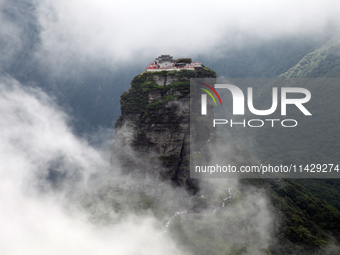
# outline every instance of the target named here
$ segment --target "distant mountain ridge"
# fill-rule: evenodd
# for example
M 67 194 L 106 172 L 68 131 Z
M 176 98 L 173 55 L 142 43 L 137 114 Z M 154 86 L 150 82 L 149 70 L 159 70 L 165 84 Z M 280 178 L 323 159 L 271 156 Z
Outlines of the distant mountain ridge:
M 284 220 L 280 232 L 289 242 L 284 245 L 288 245 L 286 250 L 281 248 L 277 254 L 288 254 L 289 246 L 295 246 L 294 251 L 302 251 L 304 246 L 312 250 L 305 254 L 338 254 L 339 248 L 334 246 L 334 251 L 327 252 L 322 250 L 327 245 L 332 244 L 333 240 L 339 240 L 340 232 L 339 226 L 340 214 L 338 199 L 340 195 L 340 179 L 282 179 L 283 189 L 279 188 L 278 182 L 274 180 L 270 181 L 258 180 L 249 180 L 250 183 L 261 186 L 270 186 L 273 204 L 285 214 L 281 217 Z M 269 161 L 274 162 L 280 162 L 291 159 L 305 160 L 306 164 L 314 162 L 317 157 L 320 162 L 321 155 L 326 157 L 329 162 L 331 158 L 339 163 L 339 137 L 335 129 L 339 126 L 339 117 L 340 105 L 338 99 L 340 95 L 340 87 L 323 83 L 324 79 L 318 79 L 321 84 L 306 84 L 306 88 L 312 92 L 312 99 L 309 105 L 313 113 L 313 125 L 307 125 L 293 136 L 291 131 L 280 134 L 271 130 L 267 130 L 262 134 L 258 134 L 256 138 Z M 278 77 L 285 78 L 340 78 L 340 40 L 332 40 L 307 54 L 295 65 Z M 276 148 L 279 143 L 281 149 Z M 320 98 L 324 101 L 321 105 Z M 302 126 L 305 121 L 301 121 Z M 281 240 L 284 244 L 286 241 Z
M 280 75 L 280 77 L 289 78 L 316 78 L 320 77 L 329 78 L 340 78 L 340 40 L 336 41 L 332 41 L 325 44 L 321 47 L 308 54 L 299 61 L 295 66 L 291 68 L 286 72 Z

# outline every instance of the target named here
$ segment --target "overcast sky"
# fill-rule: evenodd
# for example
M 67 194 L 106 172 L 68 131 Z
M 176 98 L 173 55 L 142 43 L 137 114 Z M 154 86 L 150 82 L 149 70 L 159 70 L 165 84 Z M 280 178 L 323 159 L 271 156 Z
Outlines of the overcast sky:
M 184 1 L 174 0 L 170 2 L 149 0 L 144 1 L 76 0 L 47 0 L 40 3 L 37 14 L 42 28 L 42 47 L 53 56 L 53 61 L 57 61 L 80 55 L 85 59 L 98 59 L 121 64 L 125 62 L 138 61 L 145 58 L 151 59 L 160 54 L 171 54 L 177 56 L 190 56 L 200 54 L 218 54 L 217 49 L 234 47 L 236 43 L 243 43 L 244 35 L 251 35 L 266 39 L 287 35 L 310 34 L 317 34 L 336 24 L 340 24 L 340 2 L 336 0 L 319 1 L 315 0 L 281 0 L 271 1 L 267 0 L 253 1 L 249 0 L 233 1 L 210 1 L 194 0 Z
M 69 200 L 65 194 L 71 189 L 82 191 L 90 174 L 108 171 L 108 163 L 102 154 L 74 135 L 68 125 L 69 120 L 49 96 L 37 89 L 25 88 L 16 81 L 0 73 L 0 249 L 5 249 L 4 254 L 109 254 L 183 254 L 172 240 L 167 238 L 151 239 L 160 232 L 155 226 L 157 220 L 153 217 L 139 217 L 132 215 L 114 227 L 106 228 L 98 228 L 87 220 L 83 210 L 77 210 L 72 216 L 65 208 Z M 35 0 L 36 10 L 32 12 L 38 21 L 38 34 L 41 40 L 35 53 L 37 57 L 54 67 L 69 67 L 68 63 L 104 62 L 110 65 L 126 66 L 133 65 L 134 61 L 145 66 L 147 60 L 153 61 L 156 56 L 162 54 L 170 54 L 175 57 L 192 56 L 203 54 L 218 54 L 220 48 L 232 48 L 238 43 L 244 43 L 247 34 L 266 39 L 288 35 L 320 33 L 335 24 L 339 24 L 340 14 L 340 2 L 336 0 L 317 1 L 313 0 L 305 1 L 200 1 L 136 1 L 88 0 Z M 18 21 L 0 16 L 0 46 L 5 45 L 3 59 L 10 59 L 15 51 L 25 43 L 24 30 Z M 244 213 L 246 219 L 259 213 L 258 208 L 266 212 L 267 218 L 259 221 L 255 216 L 254 228 L 260 233 L 271 228 L 272 221 L 266 199 L 261 196 L 259 200 L 250 197 L 248 206 L 241 205 L 249 214 Z M 57 165 L 58 171 L 70 177 L 70 186 L 56 195 L 46 180 L 50 168 Z M 13 1 L 0 0 L 0 8 L 10 5 Z M 80 176 L 81 181 L 73 182 L 73 175 Z M 26 25 L 25 11 L 21 17 Z M 41 189 L 48 190 L 45 194 Z

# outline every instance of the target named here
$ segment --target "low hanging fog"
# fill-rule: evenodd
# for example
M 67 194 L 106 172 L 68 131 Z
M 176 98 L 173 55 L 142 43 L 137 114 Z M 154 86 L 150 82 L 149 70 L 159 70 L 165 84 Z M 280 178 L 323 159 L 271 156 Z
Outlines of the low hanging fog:
M 17 1 L 0 0 L 0 193 L 0 240 L 1 254 L 84 254 L 150 254 L 192 254 L 175 234 L 180 230 L 182 234 L 190 239 L 199 223 L 195 215 L 179 216 L 172 229 L 164 233 L 165 223 L 177 211 L 186 210 L 193 201 L 187 192 L 153 180 L 134 180 L 120 174 L 119 163 L 109 164 L 109 146 L 114 140 L 114 131 L 110 128 L 100 128 L 80 138 L 73 129 L 74 116 L 70 115 L 68 110 L 58 104 L 56 94 L 52 94 L 39 85 L 59 88 L 47 78 L 53 77 L 62 81 L 68 77 L 77 77 L 66 85 L 61 83 L 66 88 L 74 83 L 81 89 L 84 81 L 78 76 L 90 69 L 95 73 L 103 67 L 118 76 L 120 71 L 138 66 L 141 70 L 159 54 L 169 54 L 179 57 L 194 57 L 200 55 L 219 58 L 227 51 L 250 43 L 248 38 L 256 38 L 259 42 L 284 36 L 334 33 L 339 22 L 339 1 L 243 1 L 230 3 L 225 1 L 171 1 L 171 5 L 158 1 L 110 1 L 106 0 L 38 1 L 28 4 Z M 216 196 L 208 201 L 209 207 L 195 213 L 202 217 L 214 240 L 227 239 L 232 243 L 250 245 L 246 254 L 262 254 L 270 245 L 275 244 L 273 236 L 280 221 L 265 192 L 256 188 L 242 189 L 237 179 L 212 179 L 201 182 L 202 192 L 198 197 L 205 199 L 205 190 L 212 190 Z M 226 195 L 225 187 L 232 188 L 234 198 L 240 201 L 222 210 L 218 215 L 212 213 Z M 154 207 L 145 208 L 133 191 L 136 187 L 151 187 L 144 191 Z M 32 63 L 46 72 L 38 85 L 28 67 L 17 63 Z M 23 80 L 28 76 L 26 70 L 31 76 L 23 83 L 13 78 L 16 74 Z M 129 84 L 133 77 L 129 75 L 124 84 Z M 11 74 L 4 73 L 11 64 Z M 113 87 L 124 86 L 114 82 Z M 223 227 L 218 227 L 220 222 L 224 223 Z M 119 100 L 119 93 L 114 100 Z
M 1 157 L 0 166 L 0 205 L 0 222 L 2 227 L 0 245 L 4 254 L 94 254 L 136 254 L 191 254 L 184 249 L 171 231 L 165 233 L 165 223 L 175 212 L 189 208 L 190 196 L 184 190 L 172 188 L 166 184 L 161 185 L 162 195 L 156 191 L 161 184 L 154 180 L 133 180 L 126 176 L 121 176 L 118 164 L 110 167 L 104 151 L 91 147 L 88 142 L 75 136 L 68 125 L 69 118 L 58 107 L 50 97 L 38 89 L 24 87 L 9 76 L 3 75 L 1 79 L 0 110 L 1 119 L 0 146 Z M 270 235 L 274 230 L 274 214 L 265 194 L 258 190 L 245 191 L 242 201 L 219 216 L 213 213 L 213 209 L 221 206 L 222 200 L 217 199 L 211 207 L 195 212 L 206 216 L 207 223 L 216 218 L 225 222 L 225 229 L 213 231 L 213 235 L 220 239 L 226 233 L 233 233 L 228 240 L 238 243 L 250 243 L 258 252 L 272 243 Z M 149 197 L 158 200 L 157 209 L 153 210 L 137 208 L 140 202 L 129 201 L 128 190 L 143 185 L 151 190 L 144 190 Z M 232 180 L 210 180 L 202 184 L 203 193 L 206 186 L 216 190 L 222 197 L 228 196 L 223 187 L 232 187 L 239 194 L 237 179 Z M 193 230 L 191 225 L 183 224 L 183 232 L 190 237 Z M 189 221 L 195 217 L 189 214 L 185 217 Z M 120 193 L 114 191 L 118 189 L 125 191 Z

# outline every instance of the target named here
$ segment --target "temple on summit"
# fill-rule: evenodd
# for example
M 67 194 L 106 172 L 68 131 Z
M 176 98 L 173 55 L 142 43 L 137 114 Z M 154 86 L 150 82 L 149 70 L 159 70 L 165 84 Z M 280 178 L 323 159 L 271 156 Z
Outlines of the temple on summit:
M 190 70 L 194 70 L 196 66 L 197 67 L 201 67 L 202 66 L 200 62 L 192 62 L 191 58 L 182 58 L 175 60 L 174 60 L 172 56 L 168 55 L 162 55 L 158 57 L 157 57 L 154 62 L 149 65 L 146 69 L 146 71 L 150 72 L 165 71 L 171 71 Z

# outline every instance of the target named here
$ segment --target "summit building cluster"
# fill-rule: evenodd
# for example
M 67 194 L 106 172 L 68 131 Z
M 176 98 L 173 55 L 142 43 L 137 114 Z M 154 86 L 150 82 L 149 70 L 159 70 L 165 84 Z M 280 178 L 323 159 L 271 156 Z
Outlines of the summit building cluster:
M 199 62 L 194 62 L 189 58 L 182 58 L 175 60 L 174 60 L 172 56 L 168 55 L 162 55 L 157 58 L 156 58 L 154 62 L 149 65 L 146 69 L 146 71 L 150 72 L 165 71 L 172 71 L 189 70 L 193 70 L 198 67 L 202 67 L 202 64 Z

